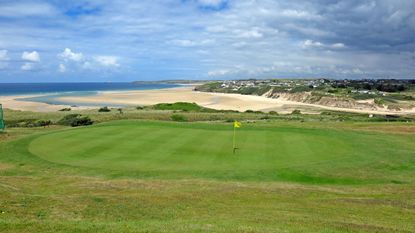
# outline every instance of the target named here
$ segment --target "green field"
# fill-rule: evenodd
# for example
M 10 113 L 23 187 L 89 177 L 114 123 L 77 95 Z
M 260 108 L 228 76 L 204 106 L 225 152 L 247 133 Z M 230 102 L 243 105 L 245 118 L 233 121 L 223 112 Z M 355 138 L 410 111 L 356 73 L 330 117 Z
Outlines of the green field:
M 371 183 L 406 182 L 414 180 L 399 180 L 400 176 L 393 173 L 394 168 L 400 170 L 414 169 L 415 159 L 413 152 L 415 148 L 415 137 L 411 135 L 387 135 L 380 133 L 367 133 L 329 129 L 311 129 L 303 128 L 247 125 L 237 130 L 237 143 L 239 148 L 236 154 L 232 153 L 232 134 L 232 124 L 192 123 L 172 123 L 129 121 L 112 122 L 91 127 L 60 131 L 41 136 L 31 141 L 28 145 L 29 152 L 45 160 L 55 163 L 71 165 L 76 167 L 101 168 L 107 173 L 138 177 L 181 178 L 209 178 L 239 180 L 272 181 L 279 180 L 318 183 Z M 378 168 L 387 163 L 391 171 L 386 173 L 383 169 Z M 364 172 L 365 178 L 360 177 Z M 348 170 L 353 169 L 353 174 Z
M 243 123 L 243 127 L 236 130 L 238 152 L 232 153 L 232 124 L 207 122 L 199 123 L 182 123 L 134 120 L 121 120 L 78 128 L 56 127 L 41 129 L 14 129 L 0 141 L 0 206 L 0 231 L 11 232 L 263 232 L 415 232 L 415 136 L 413 123 L 313 123 L 271 122 Z

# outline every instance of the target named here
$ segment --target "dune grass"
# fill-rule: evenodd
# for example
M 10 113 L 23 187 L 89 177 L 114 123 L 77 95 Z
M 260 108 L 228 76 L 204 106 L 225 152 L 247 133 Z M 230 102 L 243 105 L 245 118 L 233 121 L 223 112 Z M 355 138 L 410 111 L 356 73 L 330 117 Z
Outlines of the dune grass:
M 232 125 L 223 123 L 183 123 L 127 120 L 106 123 L 80 128 L 15 129 L 8 132 L 9 138 L 0 140 L 0 232 L 11 232 L 415 232 L 415 199 L 413 192 L 415 188 L 415 134 L 411 131 L 404 130 L 412 127 L 395 123 L 381 124 L 368 123 L 350 124 L 333 123 L 329 124 L 313 123 L 244 123 L 237 133 L 239 150 L 233 156 L 231 147 Z

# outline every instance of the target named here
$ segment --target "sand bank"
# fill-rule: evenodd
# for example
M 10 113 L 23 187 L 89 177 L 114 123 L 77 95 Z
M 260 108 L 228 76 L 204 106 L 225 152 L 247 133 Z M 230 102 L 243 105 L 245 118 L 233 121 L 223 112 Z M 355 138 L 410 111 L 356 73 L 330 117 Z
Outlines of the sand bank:
M 231 110 L 244 111 L 248 110 L 269 111 L 276 111 L 280 113 L 288 113 L 295 109 L 299 109 L 304 112 L 317 113 L 323 110 L 329 110 L 377 114 L 415 114 L 415 109 L 399 111 L 392 111 L 385 109 L 381 109 L 376 110 L 370 109 L 354 109 L 331 107 L 285 100 L 281 99 L 273 99 L 260 96 L 255 96 L 235 94 L 213 93 L 201 92 L 193 91 L 193 87 L 182 87 L 176 88 L 153 90 L 117 91 L 111 91 L 101 92 L 96 95 L 90 96 L 65 96 L 55 98 L 60 102 L 68 103 L 68 105 L 51 105 L 43 103 L 15 100 L 20 96 L 10 96 L 0 97 L 0 103 L 3 103 L 4 107 L 13 109 L 37 111 L 55 111 L 71 105 L 75 103 L 80 106 L 84 105 L 101 105 L 105 103 L 109 105 L 129 105 L 133 106 L 146 105 L 151 105 L 159 103 L 190 102 L 194 102 L 205 107 L 222 110 Z
M 40 96 L 38 95 L 16 95 L 12 96 L 0 96 L 0 102 L 3 106 L 3 108 L 7 108 L 15 110 L 29 111 L 42 112 L 46 112 L 57 111 L 63 108 L 71 107 L 69 106 L 71 105 L 53 105 L 45 103 L 35 102 L 23 100 L 20 99 L 25 98 L 30 98 Z M 72 109 L 84 109 L 88 107 L 79 106 L 81 107 L 72 107 Z

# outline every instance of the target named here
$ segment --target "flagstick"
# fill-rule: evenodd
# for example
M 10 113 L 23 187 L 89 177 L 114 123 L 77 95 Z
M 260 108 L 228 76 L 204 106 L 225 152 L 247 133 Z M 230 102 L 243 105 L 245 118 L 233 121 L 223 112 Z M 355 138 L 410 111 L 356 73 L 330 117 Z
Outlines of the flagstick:
M 234 125 L 233 129 L 234 127 L 233 138 L 233 154 L 235 154 L 236 148 L 236 128 Z

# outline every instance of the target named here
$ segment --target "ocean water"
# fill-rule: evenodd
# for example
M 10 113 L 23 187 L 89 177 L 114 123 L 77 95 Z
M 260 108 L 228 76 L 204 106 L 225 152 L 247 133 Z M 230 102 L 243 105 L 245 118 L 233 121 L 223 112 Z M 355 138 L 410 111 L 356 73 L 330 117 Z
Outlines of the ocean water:
M 0 83 L 0 96 L 9 95 L 21 95 L 40 94 L 61 93 L 84 92 L 110 91 L 127 90 L 143 90 L 158 89 L 178 87 L 180 85 L 172 84 L 141 84 L 122 82 L 117 83 L 116 82 L 112 83 Z
M 34 97 L 25 97 L 17 99 L 18 100 L 30 101 L 58 105 L 92 106 L 98 106 L 121 107 L 127 105 L 116 105 L 109 103 L 87 103 L 65 102 L 60 101 L 58 97 L 71 96 L 91 96 L 103 91 L 141 90 L 161 89 L 178 87 L 181 85 L 171 84 L 146 84 L 124 83 L 0 83 L 0 96 L 15 95 L 38 95 Z

